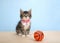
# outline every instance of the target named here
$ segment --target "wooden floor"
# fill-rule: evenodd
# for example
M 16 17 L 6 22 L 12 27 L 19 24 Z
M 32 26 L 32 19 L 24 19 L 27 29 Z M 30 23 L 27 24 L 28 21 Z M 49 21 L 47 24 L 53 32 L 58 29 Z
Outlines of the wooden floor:
M 41 41 L 35 41 L 33 37 L 33 32 L 31 33 L 30 34 L 28 37 L 25 37 L 17 36 L 15 32 L 0 32 L 0 43 L 60 43 L 60 31 L 43 31 L 45 36 L 43 40 Z

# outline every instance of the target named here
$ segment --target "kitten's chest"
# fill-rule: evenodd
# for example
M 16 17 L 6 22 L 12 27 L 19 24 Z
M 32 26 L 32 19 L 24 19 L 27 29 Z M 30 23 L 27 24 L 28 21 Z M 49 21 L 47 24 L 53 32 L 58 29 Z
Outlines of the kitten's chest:
M 30 24 L 30 22 L 26 23 L 23 23 L 22 21 L 22 25 L 27 26 L 31 25 Z
M 26 22 L 23 21 L 21 22 L 24 27 L 22 28 L 27 29 L 28 29 L 30 25 L 30 21 Z

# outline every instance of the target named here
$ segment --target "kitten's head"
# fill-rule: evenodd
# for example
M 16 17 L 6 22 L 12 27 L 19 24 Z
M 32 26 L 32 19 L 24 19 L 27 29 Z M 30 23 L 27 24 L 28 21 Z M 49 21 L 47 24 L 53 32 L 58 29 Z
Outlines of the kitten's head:
M 20 9 L 20 15 L 21 19 L 23 19 L 28 20 L 26 19 L 31 19 L 31 10 L 27 11 L 24 11 Z

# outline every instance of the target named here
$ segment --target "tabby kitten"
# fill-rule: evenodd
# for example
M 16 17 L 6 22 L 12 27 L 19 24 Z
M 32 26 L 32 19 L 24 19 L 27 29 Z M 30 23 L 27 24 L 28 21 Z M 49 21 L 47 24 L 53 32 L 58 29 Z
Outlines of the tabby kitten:
M 31 24 L 31 20 L 30 22 L 31 16 L 31 10 L 27 11 L 24 11 L 20 9 L 20 17 L 21 19 L 18 23 L 16 27 L 16 31 L 17 35 L 21 34 L 26 36 L 27 35 L 28 35 L 30 30 Z

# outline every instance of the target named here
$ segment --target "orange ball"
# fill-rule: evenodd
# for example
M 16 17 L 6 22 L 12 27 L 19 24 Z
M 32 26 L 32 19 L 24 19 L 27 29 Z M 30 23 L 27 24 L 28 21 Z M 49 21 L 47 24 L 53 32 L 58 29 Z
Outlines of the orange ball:
M 35 32 L 34 33 L 34 39 L 37 41 L 42 41 L 42 40 L 44 37 L 44 35 L 42 31 L 37 31 Z

